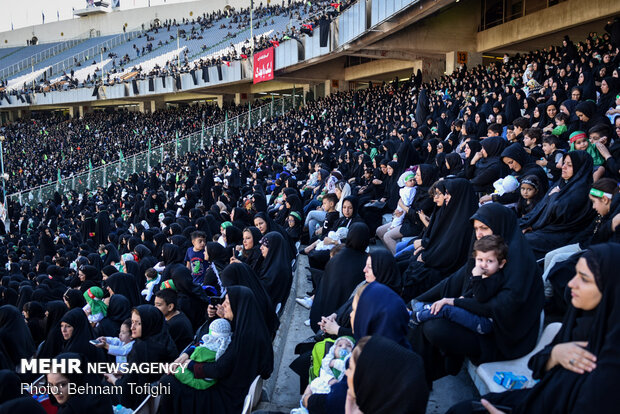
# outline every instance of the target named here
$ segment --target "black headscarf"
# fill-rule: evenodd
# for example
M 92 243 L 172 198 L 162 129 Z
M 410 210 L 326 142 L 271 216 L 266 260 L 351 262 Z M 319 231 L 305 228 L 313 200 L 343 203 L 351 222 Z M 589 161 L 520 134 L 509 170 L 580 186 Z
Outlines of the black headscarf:
M 112 402 L 109 396 L 104 393 L 77 393 L 70 396 L 66 403 L 59 406 L 58 414 L 69 413 L 79 413 L 108 414 L 112 414 Z M 82 373 L 61 374 L 68 379 L 69 383 L 74 384 L 78 387 L 100 385 L 99 379 L 96 375 L 85 372 L 84 368 L 88 362 L 93 362 L 78 353 L 70 352 L 66 352 L 57 356 L 55 360 L 77 359 L 81 360 Z M 51 393 L 49 396 L 51 401 L 55 405 L 59 405 Z M 96 349 L 93 345 L 89 346 Z
M 69 289 L 64 293 L 63 297 L 69 305 L 69 309 L 82 308 L 87 304 L 84 298 L 83 294 L 80 290 L 76 289 Z
M 279 304 L 284 308 L 292 283 L 292 277 L 291 262 L 287 254 L 286 242 L 279 232 L 268 232 L 260 242 L 265 243 L 268 249 L 268 253 L 263 262 L 259 276 L 262 283 L 270 297 L 275 307 Z
M 240 259 L 241 260 L 246 263 L 256 272 L 260 272 L 263 260 L 262 253 L 261 255 L 259 243 L 262 236 L 258 228 L 251 226 L 244 229 L 244 232 L 249 231 L 251 234 L 253 242 L 253 246 L 250 250 L 243 249 Z
M 178 351 L 175 344 L 170 335 L 168 329 L 164 316 L 157 308 L 151 305 L 141 305 L 134 308 L 134 311 L 138 313 L 140 317 L 142 332 L 140 338 L 134 338 L 135 342 L 131 350 L 127 356 L 127 363 L 134 364 L 160 362 L 172 362 L 178 355 Z M 145 397 L 131 392 L 128 383 L 150 383 L 159 379 L 161 375 L 153 374 L 129 373 L 122 376 L 115 384 L 123 387 L 123 392 L 121 398 L 121 403 L 126 407 L 136 408 Z
M 266 325 L 260 308 L 251 290 L 244 286 L 231 286 L 228 290 L 228 296 L 232 312 L 234 316 L 231 324 L 233 331 L 232 341 L 223 355 L 214 363 L 195 364 L 194 373 L 200 371 L 199 377 L 211 377 L 218 376 L 217 384 L 203 391 L 198 391 L 193 388 L 180 384 L 175 378 L 165 377 L 163 381 L 170 381 L 173 391 L 170 395 L 164 395 L 160 409 L 166 412 L 194 412 L 199 406 L 202 411 L 213 413 L 232 414 L 241 412 L 245 397 L 251 384 L 258 375 L 265 379 L 269 378 L 273 369 L 273 351 L 270 332 Z
M 126 273 L 116 272 L 105 280 L 105 284 L 116 294 L 120 294 L 130 301 L 131 306 L 136 306 L 142 303 L 142 298 L 138 290 L 137 284 L 133 275 Z
M 589 197 L 589 193 L 592 183 L 593 159 L 586 151 L 571 151 L 564 156 L 571 159 L 573 166 L 573 176 L 567 181 L 560 179 L 558 185 L 561 191 L 551 194 L 555 185 L 536 206 L 531 212 L 522 218 L 520 224 L 521 228 L 532 228 L 530 232 L 526 233 L 525 237 L 532 247 L 536 256 L 541 257 L 547 252 L 553 249 L 564 245 L 573 240 L 577 234 L 584 230 L 592 221 L 595 216 Z
M 7 358 L 13 369 L 19 365 L 22 359 L 28 359 L 32 357 L 35 351 L 35 345 L 29 329 L 26 324 L 23 317 L 16 307 L 11 305 L 5 305 L 0 307 L 0 345 L 6 353 Z
M 450 201 L 443 206 L 441 214 L 433 214 L 428 227 L 428 231 L 425 235 L 423 243 L 425 247 L 421 254 L 425 264 L 444 273 L 451 273 L 460 267 L 466 259 L 472 232 L 472 228 L 469 219 L 476 209 L 477 201 L 471 185 L 467 180 L 459 178 L 445 180 L 446 191 L 451 195 Z
M 176 289 L 179 295 L 178 300 L 178 308 L 185 313 L 192 323 L 193 328 L 196 329 L 204 322 L 206 310 L 209 300 L 204 290 L 193 282 L 190 269 L 181 264 L 176 264 L 171 267 L 170 274 Z
M 400 296 L 402 289 L 402 277 L 394 257 L 388 250 L 382 249 L 371 251 L 370 255 L 373 273 L 376 278 L 376 281 L 390 288 Z
M 367 285 L 358 300 L 353 327 L 354 336 L 357 341 L 363 337 L 369 335 L 380 335 L 394 341 L 404 348 L 411 349 L 410 345 L 407 339 L 407 335 L 409 316 L 406 306 L 403 300 L 389 288 L 381 283 L 374 282 Z
M 534 256 L 519 227 L 516 216 L 512 210 L 496 203 L 482 205 L 475 214 L 471 217 L 471 221 L 478 220 L 486 225 L 492 230 L 494 235 L 500 235 L 508 246 L 509 250 L 506 264 L 502 270 L 504 277 L 503 287 L 498 298 L 498 305 L 492 309 L 495 341 L 502 354 L 508 359 L 520 357 L 531 350 L 536 344 L 540 322 L 540 315 L 544 302 L 542 283 Z M 465 267 L 468 279 L 475 264 L 472 258 Z
M 83 310 L 77 308 L 69 311 L 62 317 L 61 322 L 67 323 L 73 327 L 73 331 L 72 335 L 68 340 L 64 341 L 63 352 L 73 352 L 81 354 L 90 362 L 101 362 L 105 360 L 102 350 L 91 345 L 88 341 L 95 339 L 95 334 Z
M 424 370 L 423 362 L 419 355 L 391 340 L 380 335 L 373 335 L 365 345 L 357 360 L 353 380 L 357 405 L 363 413 L 384 414 L 425 414 L 429 391 L 423 374 Z
M 602 295 L 601 301 L 593 311 L 594 315 L 587 338 L 576 338 L 588 342 L 586 349 L 597 357 L 596 367 L 592 372 L 580 374 L 567 370 L 559 364 L 545 373 L 542 379 L 535 387 L 525 394 L 525 399 L 513 409 L 513 413 L 519 414 L 524 413 L 533 414 L 555 412 L 594 413 L 615 412 L 620 402 L 620 397 L 615 386 L 609 379 L 617 377 L 620 345 L 620 326 L 617 322 L 620 317 L 620 281 L 617 276 L 620 265 L 620 244 L 608 243 L 590 247 L 583 255 L 586 259 L 588 266 L 594 275 L 596 284 Z M 570 306 L 569 310 L 565 316 L 560 330 L 551 344 L 530 359 L 530 367 L 536 371 L 542 372 L 553 347 L 559 343 L 575 341 L 572 334 L 579 319 L 585 312 Z
M 2 386 L 0 389 L 0 405 L 6 402 L 17 398 L 22 397 L 21 384 L 22 381 L 15 371 L 6 369 L 2 369 L 0 372 L 0 383 Z
M 356 286 L 364 280 L 363 270 L 365 266 L 367 256 L 365 252 L 370 236 L 370 231 L 366 223 L 354 223 L 350 228 L 347 236 L 346 247 L 336 254 L 327 264 L 323 275 L 317 287 L 315 296 L 310 313 L 311 329 L 318 331 L 318 323 L 322 316 L 328 316 L 337 311 L 349 298 Z
M 64 342 L 60 328 L 61 320 L 65 313 L 69 310 L 63 301 L 58 300 L 48 302 L 46 310 L 48 315 L 46 321 L 46 339 L 36 357 L 43 358 L 51 358 L 59 354 L 62 350 Z
M 256 274 L 249 265 L 242 263 L 232 263 L 225 268 L 220 275 L 223 286 L 227 288 L 233 286 L 244 286 L 249 288 L 254 294 L 256 300 L 264 315 L 266 324 L 273 338 L 279 326 L 279 321 L 275 312 L 275 309 L 267 292 Z
M 115 294 L 110 298 L 106 315 L 99 323 L 95 329 L 96 336 L 117 336 L 119 332 L 122 322 L 131 316 L 131 305 L 128 299 L 121 294 Z

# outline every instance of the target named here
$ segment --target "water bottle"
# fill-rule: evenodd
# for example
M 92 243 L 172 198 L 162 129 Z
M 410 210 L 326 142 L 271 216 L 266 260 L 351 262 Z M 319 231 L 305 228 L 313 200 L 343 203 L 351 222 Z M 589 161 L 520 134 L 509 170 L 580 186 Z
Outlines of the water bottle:
M 125 407 L 120 404 L 117 404 L 113 409 L 113 413 L 116 414 L 132 414 L 133 412 L 134 411 L 130 409 Z

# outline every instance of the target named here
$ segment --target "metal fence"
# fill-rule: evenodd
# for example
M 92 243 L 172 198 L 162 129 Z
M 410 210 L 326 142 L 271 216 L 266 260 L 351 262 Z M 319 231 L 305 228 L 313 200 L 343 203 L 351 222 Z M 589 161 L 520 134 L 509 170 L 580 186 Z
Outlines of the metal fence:
M 77 61 L 81 63 L 99 57 L 103 54 L 107 56 L 110 50 L 135 38 L 142 32 L 140 31 L 132 31 L 130 32 L 122 33 L 87 49 L 79 52 L 52 65 L 47 75 L 52 76 L 67 70 L 75 66 Z M 101 52 L 104 48 L 106 52 Z
M 83 38 L 78 38 L 61 42 L 21 60 L 7 67 L 0 70 L 0 79 L 7 79 L 8 77 L 20 72 L 25 69 L 44 60 L 54 56 L 87 40 Z
M 167 158 L 176 158 L 188 153 L 211 147 L 212 143 L 228 139 L 240 131 L 254 127 L 264 120 L 276 116 L 280 116 L 303 103 L 303 97 L 292 95 L 276 99 L 242 114 L 215 125 L 206 127 L 201 130 L 139 153 L 124 157 L 124 161 L 118 160 L 90 170 L 67 177 L 61 177 L 61 180 L 6 196 L 10 201 L 32 206 L 46 201 L 53 198 L 54 192 L 64 193 L 73 190 L 79 193 L 95 189 L 100 186 L 106 187 L 110 183 L 119 179 L 127 179 L 132 173 L 148 171 L 154 166 L 161 164 Z

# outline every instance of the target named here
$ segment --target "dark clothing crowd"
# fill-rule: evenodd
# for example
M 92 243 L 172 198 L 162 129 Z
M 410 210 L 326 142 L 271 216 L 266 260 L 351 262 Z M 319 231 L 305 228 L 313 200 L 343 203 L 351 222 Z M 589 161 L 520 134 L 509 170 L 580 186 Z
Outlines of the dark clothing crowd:
M 110 413 L 116 404 L 135 409 L 146 396 L 131 392 L 131 383 L 157 383 L 172 390 L 160 397 L 160 412 L 240 413 L 252 382 L 271 377 L 274 363 L 273 344 L 287 303 L 309 308 L 308 325 L 316 334 L 298 344 L 290 368 L 299 375 L 301 400 L 292 413 L 425 413 L 434 380 L 459 373 L 467 360 L 474 364 L 520 359 L 536 348 L 542 329 L 551 321 L 563 322 L 554 339 L 528 360 L 533 380 L 526 388 L 485 395 L 482 401 L 465 401 L 450 408 L 452 413 L 482 412 L 545 413 L 615 412 L 619 402 L 615 379 L 620 379 L 620 284 L 616 278 L 620 264 L 620 87 L 617 37 L 592 33 L 580 44 L 566 37 L 561 45 L 517 56 L 424 82 L 420 71 L 409 78 L 331 95 L 213 143 L 210 148 L 175 157 L 170 154 L 149 170 L 83 193 L 68 191 L 34 207 L 12 203 L 2 208 L 0 311 L 0 364 L 3 387 L 1 406 L 34 413 L 48 406 L 61 412 Z M 59 167 L 65 175 L 111 158 L 121 149 L 130 155 L 148 142 L 199 129 L 200 107 L 144 115 L 121 112 L 89 115 L 81 121 L 44 117 L 6 127 L 10 184 L 21 189 L 52 179 Z M 46 374 L 47 384 L 72 383 L 121 387 L 121 394 L 69 395 L 53 391 L 43 403 L 21 392 L 18 383 L 35 380 L 26 372 L 15 372 L 21 360 L 33 357 L 63 360 L 187 363 L 186 370 L 165 373 Z M 313 284 L 306 297 L 289 298 L 295 269 Z M 308 272 L 295 267 L 307 254 Z M 210 117 L 222 117 L 222 111 L 212 107 Z

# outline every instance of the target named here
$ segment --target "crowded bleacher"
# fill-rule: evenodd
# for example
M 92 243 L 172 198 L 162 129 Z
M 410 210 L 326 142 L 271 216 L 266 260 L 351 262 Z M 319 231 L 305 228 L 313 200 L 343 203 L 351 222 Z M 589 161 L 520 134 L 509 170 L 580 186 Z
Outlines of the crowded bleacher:
M 564 36 L 563 43 L 474 67 L 463 66 L 437 79 L 423 79 L 422 72 L 309 101 L 280 116 L 261 119 L 258 126 L 233 132 L 206 148 L 151 163 L 151 168 L 84 192 L 58 192 L 44 203 L 28 205 L 12 200 L 0 208 L 0 370 L 0 412 L 57 413 L 121 413 L 143 408 L 147 396 L 133 391 L 135 383 L 170 390 L 157 396 L 158 413 L 245 413 L 254 387 L 274 374 L 274 342 L 291 307 L 308 308 L 306 322 L 315 335 L 298 339 L 290 369 L 299 376 L 299 403 L 287 413 L 426 413 L 434 381 L 470 370 L 474 381 L 486 382 L 486 393 L 450 407 L 448 413 L 614 413 L 620 401 L 615 388 L 619 378 L 620 282 L 620 23 L 618 19 L 582 40 Z M 204 105 L 160 109 L 150 114 L 108 109 L 73 118 L 43 112 L 3 125 L 6 193 L 22 191 L 82 172 L 201 129 L 247 111 L 247 105 Z M 216 12 L 191 21 L 167 21 L 144 32 L 130 54 L 109 51 L 105 82 L 115 82 L 114 75 L 136 70 L 140 78 L 203 67 L 250 54 L 248 37 L 233 35 L 249 25 L 248 11 Z M 347 7 L 343 3 L 264 7 L 256 15 L 256 50 L 300 33 L 301 26 L 285 27 L 292 15 L 315 22 Z M 126 363 L 181 363 L 187 367 L 162 373 L 49 373 L 41 377 L 22 370 L 22 361 L 34 358 Z M 161 53 L 177 51 L 176 31 L 182 29 L 188 42 L 179 59 L 147 66 L 152 47 Z M 97 84 L 90 72 L 61 76 L 74 87 Z M 97 387 L 99 392 L 70 394 L 68 383 Z M 49 384 L 48 393 L 25 392 L 22 383 Z M 294 288 L 300 274 L 313 286 L 305 295 Z M 49 79 L 35 88 L 60 86 Z
M 324 0 L 316 2 L 290 2 L 280 5 L 260 4 L 253 9 L 251 26 L 250 8 L 220 10 L 191 19 L 169 19 L 153 23 L 127 35 L 94 37 L 83 41 L 47 59 L 0 79 L 0 92 L 11 94 L 57 91 L 100 85 L 112 85 L 138 79 L 145 79 L 188 72 L 208 67 L 227 64 L 235 60 L 246 60 L 254 53 L 289 39 L 298 39 L 303 34 L 312 35 L 313 28 L 318 26 L 321 20 L 331 19 L 347 8 L 352 1 L 345 1 L 337 3 Z M 14 62 L 23 59 L 28 60 L 42 49 L 48 49 L 52 44 L 29 46 L 5 52 L 4 56 L 0 55 L 0 73 Z M 252 38 L 248 28 L 253 25 Z M 112 40 L 119 40 L 115 43 L 108 44 Z

